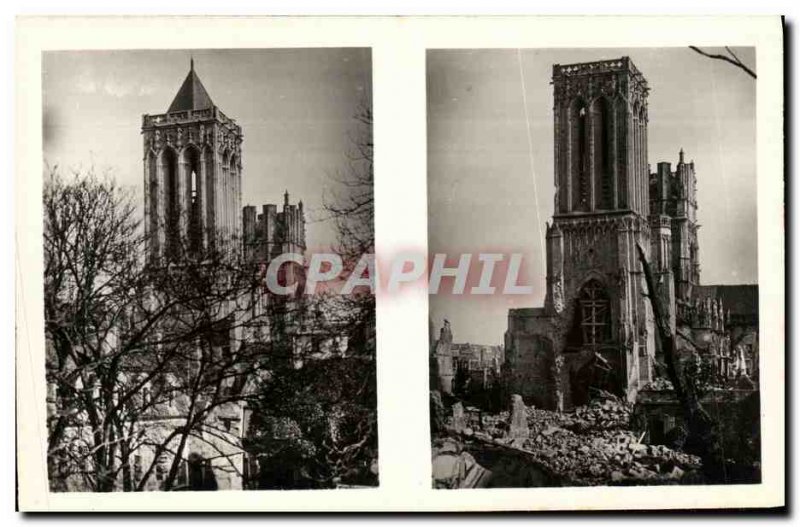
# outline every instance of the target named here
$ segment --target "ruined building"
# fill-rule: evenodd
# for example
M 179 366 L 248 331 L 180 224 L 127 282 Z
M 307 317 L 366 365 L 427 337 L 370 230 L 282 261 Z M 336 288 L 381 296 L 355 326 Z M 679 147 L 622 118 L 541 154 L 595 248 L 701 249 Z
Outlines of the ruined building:
M 731 302 L 739 304 L 741 333 L 757 333 L 757 286 L 737 286 L 747 293 L 727 296 L 700 284 L 695 163 L 686 161 L 681 150 L 674 172 L 669 162 L 658 163 L 655 173 L 650 174 L 647 149 L 648 83 L 628 56 L 613 60 L 553 66 L 555 183 L 554 214 L 546 232 L 547 274 L 545 306 L 510 310 L 506 335 L 506 380 L 512 392 L 522 394 L 529 404 L 552 409 L 566 409 L 587 402 L 592 387 L 635 399 L 637 392 L 652 380 L 657 359 L 654 322 L 636 249 L 640 245 L 650 261 L 660 289 L 658 293 L 668 305 L 670 320 L 703 343 L 707 352 L 726 364 L 739 364 L 726 374 L 741 374 L 744 362 L 732 355 L 729 329 Z

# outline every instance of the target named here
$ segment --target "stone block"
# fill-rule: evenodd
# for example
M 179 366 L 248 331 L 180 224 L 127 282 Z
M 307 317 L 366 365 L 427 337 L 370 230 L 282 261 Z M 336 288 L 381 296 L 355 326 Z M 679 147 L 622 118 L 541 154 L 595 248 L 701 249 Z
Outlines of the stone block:
M 527 414 L 525 405 L 521 395 L 515 394 L 511 396 L 511 402 L 509 428 L 509 436 L 513 438 L 528 438 L 530 434 L 527 419 Z

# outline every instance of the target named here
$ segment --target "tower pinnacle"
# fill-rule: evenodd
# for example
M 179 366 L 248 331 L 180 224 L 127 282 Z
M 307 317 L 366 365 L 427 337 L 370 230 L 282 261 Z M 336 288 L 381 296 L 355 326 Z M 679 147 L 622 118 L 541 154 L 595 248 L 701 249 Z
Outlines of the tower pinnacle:
M 194 61 L 192 56 L 190 59 L 190 70 L 169 108 L 166 113 L 182 111 L 207 109 L 213 107 L 214 105 L 208 93 L 194 70 Z
M 684 163 L 684 152 L 683 148 L 681 148 L 679 154 L 679 163 L 682 164 Z

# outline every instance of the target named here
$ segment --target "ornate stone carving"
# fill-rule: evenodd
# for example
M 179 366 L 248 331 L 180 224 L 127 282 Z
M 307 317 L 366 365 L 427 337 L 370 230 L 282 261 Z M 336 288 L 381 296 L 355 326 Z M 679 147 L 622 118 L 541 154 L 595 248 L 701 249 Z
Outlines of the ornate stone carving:
M 560 314 L 564 311 L 565 305 L 564 293 L 563 278 L 561 275 L 557 275 L 554 279 L 552 293 L 553 291 L 553 306 L 556 312 Z

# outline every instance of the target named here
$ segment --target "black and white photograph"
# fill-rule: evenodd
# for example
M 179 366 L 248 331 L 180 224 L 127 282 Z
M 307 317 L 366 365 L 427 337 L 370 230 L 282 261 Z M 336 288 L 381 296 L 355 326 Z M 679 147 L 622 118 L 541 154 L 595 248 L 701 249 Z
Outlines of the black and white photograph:
M 787 508 L 787 365 L 785 301 L 787 209 L 784 141 L 785 21 L 777 16 L 359 16 L 131 16 L 21 16 L 15 23 L 13 181 L 14 353 L 8 386 L 14 388 L 13 481 L 17 509 L 26 513 L 185 512 L 202 519 L 214 513 L 439 513 L 733 510 L 766 512 Z
M 371 286 L 346 286 L 359 261 L 374 251 L 371 49 L 367 48 L 314 49 L 252 49 L 48 51 L 42 54 L 44 319 L 47 395 L 47 474 L 50 492 L 107 492 L 357 488 L 378 486 L 375 303 Z
M 755 484 L 761 481 L 760 383 L 773 381 L 760 375 L 756 141 L 756 48 L 687 46 L 670 48 L 427 50 L 429 252 L 462 278 L 446 278 L 430 296 L 430 397 L 433 488 Z

